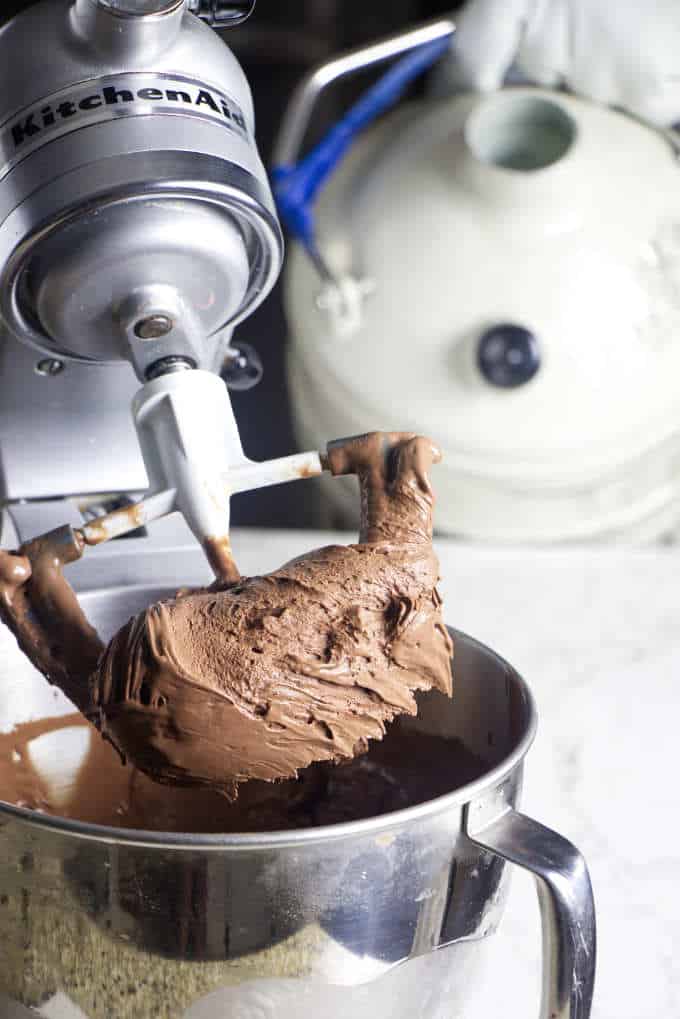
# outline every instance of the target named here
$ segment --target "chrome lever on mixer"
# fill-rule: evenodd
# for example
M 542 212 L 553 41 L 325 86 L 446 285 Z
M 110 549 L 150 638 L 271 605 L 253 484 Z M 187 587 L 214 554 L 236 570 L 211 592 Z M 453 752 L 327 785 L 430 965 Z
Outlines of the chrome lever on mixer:
M 256 0 L 230 0 L 188 0 L 188 10 L 216 29 L 232 27 L 240 24 L 248 18 L 255 8 Z

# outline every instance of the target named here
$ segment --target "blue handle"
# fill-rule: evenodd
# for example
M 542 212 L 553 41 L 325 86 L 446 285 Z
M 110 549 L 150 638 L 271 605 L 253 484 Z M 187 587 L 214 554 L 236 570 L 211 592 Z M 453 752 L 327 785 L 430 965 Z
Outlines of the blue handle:
M 422 45 L 401 59 L 368 90 L 314 148 L 295 166 L 280 165 L 273 168 L 272 175 L 275 196 L 281 218 L 292 235 L 302 243 L 310 253 L 316 251 L 315 237 L 314 202 L 320 190 L 338 165 L 358 134 L 381 114 L 395 105 L 411 82 L 443 56 L 450 49 L 450 38 Z

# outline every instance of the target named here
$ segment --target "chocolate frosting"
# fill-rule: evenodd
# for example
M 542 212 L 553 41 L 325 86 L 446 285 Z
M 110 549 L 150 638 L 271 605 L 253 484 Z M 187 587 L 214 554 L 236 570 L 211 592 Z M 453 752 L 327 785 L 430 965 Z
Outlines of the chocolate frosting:
M 23 546 L 20 553 L 0 552 L 0 617 L 14 634 L 21 649 L 50 683 L 59 687 L 83 713 L 88 714 L 93 709 L 88 680 L 95 671 L 104 645 L 84 615 L 73 590 L 63 576 L 62 567 L 77 557 L 78 549 L 37 538 Z
M 206 591 L 194 591 L 151 606 L 125 624 L 101 655 L 101 644 L 81 614 L 74 596 L 54 561 L 42 587 L 35 577 L 39 557 L 18 559 L 5 555 L 0 580 L 0 610 L 34 663 L 90 716 L 123 755 L 158 782 L 211 787 L 232 798 L 240 782 L 289 778 L 316 761 L 341 761 L 366 751 L 369 739 L 382 739 L 386 724 L 400 713 L 416 713 L 415 691 L 432 688 L 451 694 L 451 643 L 443 623 L 437 590 L 438 564 L 431 545 L 433 497 L 427 470 L 440 455 L 429 439 L 399 433 L 374 433 L 329 445 L 327 462 L 333 474 L 357 473 L 361 492 L 360 544 L 322 548 L 292 561 L 269 576 L 237 579 L 237 572 Z M 49 644 L 53 628 L 47 619 L 63 617 L 75 654 Z M 35 606 L 39 625 L 34 627 L 25 603 Z

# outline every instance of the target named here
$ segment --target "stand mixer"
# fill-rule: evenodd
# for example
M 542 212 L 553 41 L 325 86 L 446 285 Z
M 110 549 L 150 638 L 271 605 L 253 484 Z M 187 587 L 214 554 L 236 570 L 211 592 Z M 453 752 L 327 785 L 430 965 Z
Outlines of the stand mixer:
M 84 611 L 106 641 L 135 612 L 176 592 L 178 582 L 202 584 L 207 564 L 187 525 L 222 580 L 235 569 L 227 544 L 231 493 L 321 472 L 327 464 L 316 451 L 256 465 L 245 458 L 221 372 L 238 385 L 251 374 L 246 354 L 231 345 L 232 330 L 267 295 L 281 267 L 282 241 L 266 177 L 253 140 L 253 111 L 248 85 L 234 57 L 209 27 L 237 24 L 254 4 L 191 0 L 43 0 L 0 30 L 0 59 L 5 70 L 0 127 L 0 314 L 4 325 L 0 406 L 0 495 L 6 507 L 1 544 L 12 548 L 45 531 L 79 555 L 84 545 L 101 546 L 69 568 Z M 313 829 L 235 835 L 126 830 L 27 809 L 20 798 L 0 802 L 0 1013 L 54 1019 L 203 1019 L 315 1015 L 437 1019 L 459 1009 L 502 912 L 508 861 L 533 873 L 540 893 L 545 956 L 542 1016 L 588 1019 L 594 978 L 594 911 L 588 871 L 578 851 L 566 840 L 514 810 L 536 721 L 531 692 L 510 666 L 469 638 L 456 634 L 457 698 L 424 699 L 414 723 L 425 735 L 464 740 L 484 765 L 481 777 L 409 810 Z M 97 737 L 30 665 L 5 627 L 0 628 L 0 735 L 47 720 L 51 728 L 27 744 L 65 785 L 62 752 L 68 751 L 73 778 Z M 95 770 L 90 786 L 98 799 L 107 778 L 107 765 Z M 134 493 L 106 502 L 103 492 Z M 139 529 L 161 517 L 148 536 Z M 107 542 L 133 531 L 135 540 Z
M 60 532 L 63 540 L 93 545 L 138 529 L 157 517 L 179 510 L 220 578 L 235 570 L 228 551 L 229 499 L 232 493 L 322 472 L 320 457 L 313 452 L 255 465 L 244 455 L 223 375 L 235 385 L 248 385 L 248 356 L 231 344 L 233 329 L 268 295 L 281 269 L 283 243 L 266 175 L 256 147 L 251 93 L 239 64 L 210 26 L 225 28 L 245 20 L 255 3 L 188 0 L 44 0 L 10 21 L 0 33 L 5 89 L 0 114 L 0 314 L 6 331 L 2 354 L 5 382 L 0 400 L 1 498 L 8 508 L 2 534 L 4 546 L 65 524 L 80 530 Z M 64 498 L 74 493 L 137 492 L 148 489 L 141 503 L 127 497 L 82 513 L 83 503 Z M 126 415 L 131 400 L 134 430 Z

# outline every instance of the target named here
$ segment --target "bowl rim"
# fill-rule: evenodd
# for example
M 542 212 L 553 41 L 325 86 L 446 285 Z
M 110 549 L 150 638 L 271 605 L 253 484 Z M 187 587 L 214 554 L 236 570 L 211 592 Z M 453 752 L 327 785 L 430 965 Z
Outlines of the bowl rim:
M 414 805 L 373 817 L 310 828 L 256 833 L 181 833 L 118 828 L 45 814 L 0 800 L 0 829 L 10 818 L 29 827 L 70 836 L 77 840 L 142 848 L 156 848 L 180 851 L 234 852 L 296 847 L 363 836 L 381 835 L 419 820 L 462 807 L 501 784 L 522 762 L 534 740 L 538 722 L 535 697 L 526 681 L 503 657 L 483 643 L 455 628 L 446 626 L 455 644 L 462 643 L 494 659 L 519 690 L 525 711 L 524 731 L 514 746 L 501 761 L 478 778 L 452 791 Z

